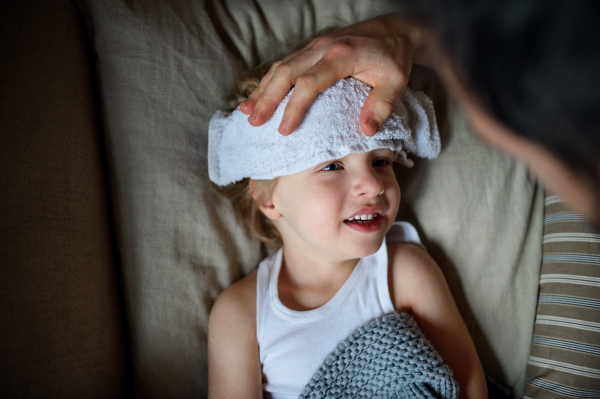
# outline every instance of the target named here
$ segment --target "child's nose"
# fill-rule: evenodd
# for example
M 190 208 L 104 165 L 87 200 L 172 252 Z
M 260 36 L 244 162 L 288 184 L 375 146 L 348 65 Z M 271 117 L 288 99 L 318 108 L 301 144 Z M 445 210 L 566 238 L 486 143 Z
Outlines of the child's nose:
M 363 196 L 374 197 L 383 194 L 384 190 L 384 186 L 383 182 L 381 178 L 372 168 L 368 168 L 357 175 L 354 184 L 352 192 L 355 197 Z

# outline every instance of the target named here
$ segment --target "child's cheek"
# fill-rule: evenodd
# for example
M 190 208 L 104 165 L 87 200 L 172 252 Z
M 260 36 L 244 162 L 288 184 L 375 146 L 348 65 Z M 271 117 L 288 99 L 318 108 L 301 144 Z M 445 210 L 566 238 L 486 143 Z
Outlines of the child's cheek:
M 325 190 L 316 195 L 311 198 L 310 213 L 309 215 L 310 221 L 315 230 L 315 234 L 323 239 L 331 238 L 343 221 L 345 215 L 342 215 L 341 204 L 334 190 Z

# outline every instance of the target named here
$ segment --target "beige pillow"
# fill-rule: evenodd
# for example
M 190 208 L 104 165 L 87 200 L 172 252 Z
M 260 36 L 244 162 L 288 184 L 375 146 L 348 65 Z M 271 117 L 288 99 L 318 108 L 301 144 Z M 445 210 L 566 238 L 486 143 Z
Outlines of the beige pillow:
M 258 242 L 249 236 L 227 202 L 213 194 L 208 183 L 206 157 L 208 120 L 215 110 L 227 107 L 223 99 L 240 73 L 262 61 L 284 56 L 289 45 L 327 26 L 344 25 L 395 10 L 394 1 L 272 1 L 240 2 L 114 1 L 96 2 L 78 1 L 87 18 L 98 57 L 98 68 L 107 142 L 112 173 L 111 184 L 117 215 L 119 245 L 123 266 L 137 390 L 143 397 L 204 397 L 207 387 L 206 331 L 208 311 L 222 289 L 254 268 L 265 254 Z M 522 166 L 485 147 L 470 135 L 461 114 L 452 112 L 449 119 L 450 133 L 441 156 L 433 162 L 421 162 L 414 171 L 400 173 L 405 199 L 402 212 L 417 225 L 427 246 L 444 271 L 473 336 L 487 372 L 521 390 L 533 323 L 540 258 L 542 192 Z

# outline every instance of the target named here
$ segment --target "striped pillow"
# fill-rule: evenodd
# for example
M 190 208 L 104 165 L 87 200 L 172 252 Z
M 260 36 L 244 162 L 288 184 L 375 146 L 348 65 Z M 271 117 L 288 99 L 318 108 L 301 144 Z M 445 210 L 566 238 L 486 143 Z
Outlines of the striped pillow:
M 524 398 L 600 398 L 600 235 L 593 233 L 588 223 L 579 215 L 569 211 L 562 199 L 554 195 L 546 197 L 544 223 L 543 252 L 538 305 L 531 350 L 526 370 Z

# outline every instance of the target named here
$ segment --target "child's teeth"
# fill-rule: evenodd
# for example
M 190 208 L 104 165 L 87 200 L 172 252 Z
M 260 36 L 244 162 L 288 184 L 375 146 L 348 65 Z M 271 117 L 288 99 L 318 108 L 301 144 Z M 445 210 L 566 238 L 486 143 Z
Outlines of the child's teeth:
M 346 220 L 348 221 L 369 221 L 374 219 L 379 214 L 375 213 L 374 214 L 370 214 L 356 215 Z

